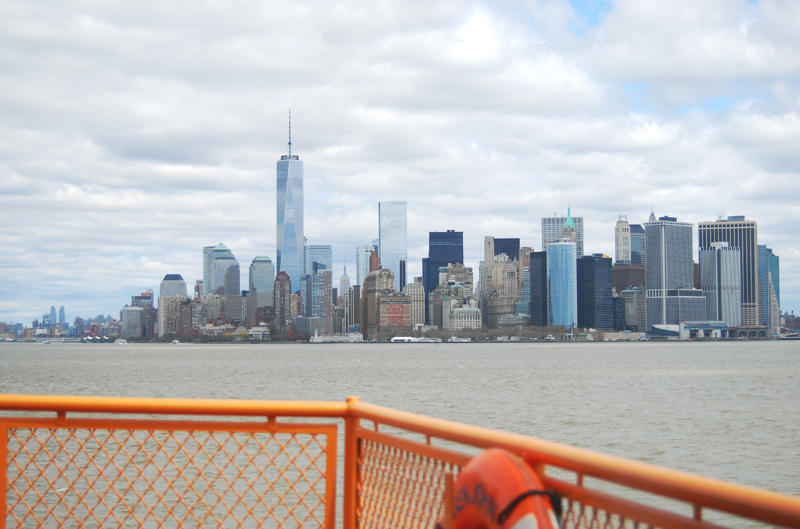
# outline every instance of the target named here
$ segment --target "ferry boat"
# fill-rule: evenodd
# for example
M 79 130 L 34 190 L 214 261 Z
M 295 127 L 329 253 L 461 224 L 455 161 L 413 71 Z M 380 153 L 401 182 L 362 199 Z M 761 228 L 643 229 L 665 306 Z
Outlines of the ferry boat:
M 800 340 L 800 333 L 789 333 L 778 337 L 779 340 Z
M 115 340 L 114 344 L 117 345 L 128 345 L 128 343 L 126 339 L 122 338 L 119 338 Z
M 449 343 L 471 343 L 472 339 L 468 337 L 466 338 L 462 338 L 454 336 L 449 339 L 448 340 Z
M 418 337 L 393 337 L 391 340 L 392 343 L 440 343 L 443 341 L 439 338 Z
M 362 402 L 357 396 L 341 401 L 277 401 L 20 395 L 0 394 L 0 527 L 187 527 L 265 527 L 369 529 L 378 528 L 460 529 L 466 527 L 509 529 L 629 529 L 649 527 L 685 529 L 719 529 L 723 523 L 738 527 L 769 526 L 800 528 L 800 498 L 667 469 L 527 436 L 428 417 Z M 504 480 L 502 475 L 512 471 L 527 472 L 525 481 Z M 522 493 L 512 487 L 522 484 Z

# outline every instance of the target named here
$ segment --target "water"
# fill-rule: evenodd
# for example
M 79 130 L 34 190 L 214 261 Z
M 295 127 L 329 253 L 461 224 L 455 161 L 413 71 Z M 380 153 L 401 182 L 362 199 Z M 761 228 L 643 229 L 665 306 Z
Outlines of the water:
M 258 399 L 342 400 L 348 395 L 360 395 L 364 401 L 427 415 L 526 434 L 685 471 L 800 496 L 800 344 L 793 342 L 554 344 L 355 344 L 166 345 L 0 344 L 0 393 Z

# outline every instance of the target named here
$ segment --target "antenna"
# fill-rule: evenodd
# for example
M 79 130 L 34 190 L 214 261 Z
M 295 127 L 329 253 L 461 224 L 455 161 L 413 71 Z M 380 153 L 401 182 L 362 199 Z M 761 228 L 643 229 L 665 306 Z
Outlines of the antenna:
M 292 155 L 291 150 L 292 143 L 291 140 L 291 111 L 289 108 L 289 133 L 288 150 L 288 152 L 290 160 Z

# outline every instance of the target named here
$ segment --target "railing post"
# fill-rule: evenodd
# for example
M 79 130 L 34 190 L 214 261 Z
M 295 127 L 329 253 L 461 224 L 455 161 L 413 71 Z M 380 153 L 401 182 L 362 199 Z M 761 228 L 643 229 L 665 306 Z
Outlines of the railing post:
M 358 473 L 358 446 L 357 429 L 360 424 L 360 419 L 352 415 L 349 410 L 349 406 L 354 403 L 360 402 L 360 397 L 351 396 L 346 398 L 348 406 L 348 410 L 345 417 L 345 443 L 344 476 L 344 516 L 343 523 L 344 529 L 357 529 L 358 482 L 359 478 Z
M 8 456 L 8 444 L 9 428 L 0 422 L 0 529 L 6 529 L 7 508 L 7 478 Z

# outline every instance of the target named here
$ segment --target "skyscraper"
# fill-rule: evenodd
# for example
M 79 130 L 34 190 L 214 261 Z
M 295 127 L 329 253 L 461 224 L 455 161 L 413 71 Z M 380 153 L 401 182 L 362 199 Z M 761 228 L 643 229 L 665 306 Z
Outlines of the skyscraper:
M 584 222 L 583 217 L 571 217 L 571 211 L 568 207 L 568 215 L 564 217 L 555 216 L 542 218 L 542 251 L 546 251 L 550 242 L 564 238 L 564 231 L 565 225 L 572 224 L 575 230 L 576 258 L 582 256 L 584 251 Z
M 284 271 L 280 271 L 276 276 L 273 290 L 274 298 L 276 334 L 283 335 L 287 333 L 287 323 L 290 317 L 290 298 L 292 290 L 291 280 L 288 274 Z
M 699 248 L 710 248 L 713 242 L 727 242 L 731 248 L 740 248 L 741 266 L 742 325 L 753 326 L 762 324 L 758 308 L 758 278 L 759 274 L 758 263 L 758 235 L 757 222 L 748 220 L 743 216 L 728 216 L 712 222 L 699 222 Z M 648 245 L 648 255 L 651 249 Z
M 614 329 L 613 314 L 612 287 L 612 261 L 610 257 L 603 254 L 595 254 L 588 256 L 583 256 L 577 259 L 578 326 L 600 329 Z
M 223 258 L 229 258 L 233 259 L 233 253 L 223 244 L 221 243 L 216 246 L 208 246 L 203 248 L 203 288 L 202 295 L 217 293 L 217 290 L 224 284 L 224 274 L 221 276 L 214 276 L 214 263 L 216 259 Z
M 780 331 L 780 309 L 778 295 L 779 288 L 775 286 L 780 279 L 772 274 L 772 269 L 778 265 L 778 256 L 774 255 L 771 249 L 763 245 L 758 245 L 758 266 L 759 278 L 758 282 L 759 292 L 759 310 L 761 325 L 767 326 L 769 334 L 777 336 Z
M 543 327 L 548 325 L 548 298 L 547 257 L 547 252 L 532 252 L 530 255 L 530 264 L 529 268 L 530 280 L 530 325 Z
M 250 313 L 255 314 L 256 309 L 267 306 L 272 307 L 274 302 L 273 289 L 274 289 L 275 271 L 273 264 L 270 258 L 266 256 L 256 256 L 251 263 L 249 271 L 249 287 L 248 298 L 250 300 Z
M 332 292 L 332 270 L 321 269 L 313 274 L 311 281 L 311 309 L 310 317 L 314 317 L 321 318 L 323 324 L 321 332 L 330 335 L 333 331 L 333 315 Z
M 620 215 L 615 227 L 615 264 L 631 264 L 631 228 L 627 220 L 627 215 Z
M 705 299 L 701 290 L 694 289 L 692 242 L 693 223 L 679 222 L 675 217 L 663 216 L 655 220 L 645 223 L 647 255 L 645 272 L 646 290 L 647 333 L 651 331 L 653 325 L 676 325 L 683 321 L 702 321 L 706 318 Z
M 346 263 L 344 266 L 344 270 L 343 274 L 340 278 L 339 292 L 339 296 L 343 296 L 347 299 L 347 294 L 350 288 L 350 279 L 346 271 Z
M 630 232 L 631 264 L 635 265 L 644 265 L 646 257 L 645 230 L 640 224 L 629 224 Z
M 187 285 L 186 283 L 180 274 L 167 274 L 161 282 L 159 297 L 167 297 L 179 294 L 184 297 L 188 297 L 187 290 Z
M 379 202 L 379 247 L 378 252 L 381 259 L 381 266 L 392 271 L 395 282 L 395 290 L 401 290 L 399 283 L 400 279 L 400 261 L 407 261 L 407 201 L 392 201 L 390 202 Z
M 64 323 L 66 322 L 65 311 L 65 307 L 61 306 L 59 310 L 59 314 L 58 323 Z
M 51 306 L 49 318 L 49 323 L 52 324 L 56 324 L 57 322 L 57 315 L 56 311 L 55 306 Z
M 575 255 L 576 249 L 576 244 L 568 239 L 558 239 L 549 243 L 547 253 L 547 269 L 549 284 L 549 324 L 563 326 L 570 330 L 578 325 L 576 259 Z
M 370 271 L 370 266 L 369 262 L 371 253 L 377 249 L 372 245 L 365 245 L 357 248 L 356 251 L 356 285 L 362 286 L 364 280 Z
M 727 242 L 713 242 L 710 248 L 701 248 L 699 252 L 700 278 L 700 284 L 706 298 L 706 316 L 709 321 L 723 321 L 732 327 L 741 325 L 741 258 L 739 249 L 730 247 Z
M 445 232 L 429 232 L 429 246 L 428 257 L 422 259 L 422 283 L 424 288 L 425 298 L 424 304 L 426 315 L 426 321 L 428 321 L 428 294 L 434 290 L 439 284 L 439 268 L 458 263 L 463 264 L 463 233 L 451 230 Z
M 277 162 L 277 242 L 276 263 L 278 271 L 286 271 L 294 285 L 299 284 L 299 280 L 305 269 L 304 262 L 304 218 L 303 195 L 303 163 L 298 156 L 292 154 L 291 131 L 291 117 L 289 123 L 289 134 L 288 153 Z
M 304 274 L 312 275 L 318 270 L 326 269 L 331 271 L 332 267 L 332 245 L 328 244 L 306 244 L 304 248 L 304 255 L 305 267 Z

